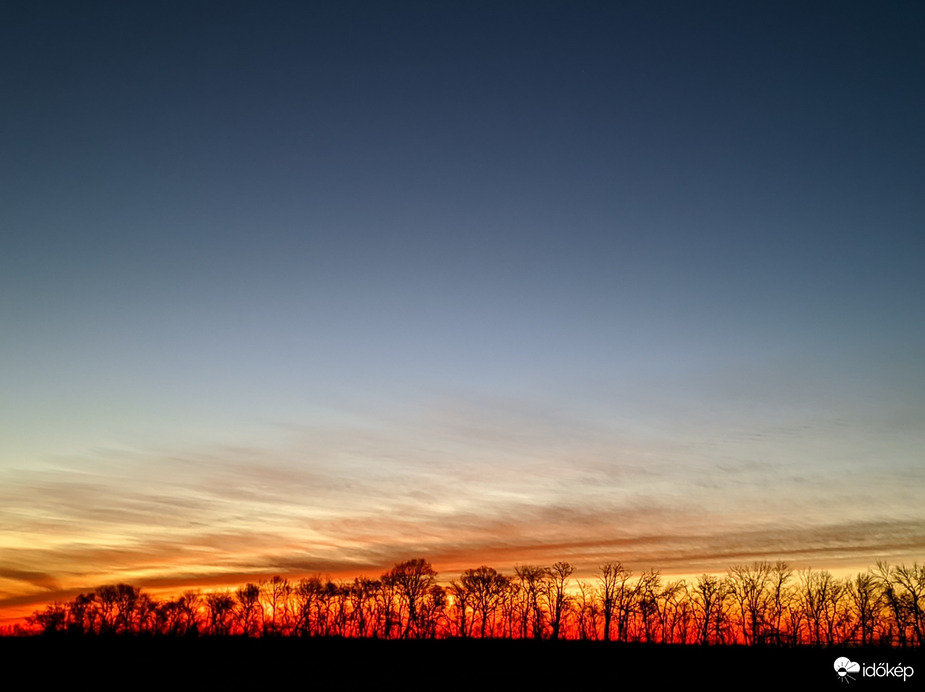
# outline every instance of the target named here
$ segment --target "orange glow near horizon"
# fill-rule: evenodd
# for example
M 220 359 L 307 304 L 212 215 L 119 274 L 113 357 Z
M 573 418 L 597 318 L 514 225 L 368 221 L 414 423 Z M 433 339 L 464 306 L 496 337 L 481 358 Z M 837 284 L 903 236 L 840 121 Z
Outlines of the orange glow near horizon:
M 210 593 L 232 593 L 247 584 L 260 584 L 280 575 L 294 585 L 300 580 L 314 577 L 348 584 L 357 578 L 380 579 L 392 565 L 385 565 L 358 572 L 346 567 L 337 571 L 284 574 L 273 572 L 191 576 L 180 580 L 173 580 L 167 577 L 150 580 L 133 581 L 129 579 L 108 580 L 89 586 L 58 590 L 51 599 L 38 593 L 5 599 L 6 603 L 0 607 L 0 627 L 6 630 L 25 625 L 29 616 L 56 602 L 67 602 L 82 593 L 90 593 L 103 584 L 128 583 L 160 601 L 176 599 L 190 590 L 204 595 Z M 474 563 L 491 565 L 487 560 L 464 563 L 455 558 L 451 561 L 432 563 L 438 574 L 438 583 L 446 587 L 464 571 L 474 567 Z M 682 581 L 692 585 L 703 574 L 712 574 L 721 578 L 727 574 L 727 570 L 708 570 L 701 572 L 675 572 L 659 571 L 663 583 Z M 579 590 L 578 582 L 582 581 L 595 589 L 600 573 L 597 567 L 577 570 L 571 575 L 569 591 L 574 594 Z M 853 567 L 813 568 L 817 571 L 826 571 L 838 579 L 850 579 L 869 570 L 872 566 L 857 568 Z M 520 565 L 534 564 L 544 566 L 552 563 L 526 560 L 514 563 Z M 624 565 L 636 579 L 643 570 L 633 570 L 630 565 Z M 498 570 L 504 575 L 513 578 L 514 568 Z M 803 568 L 790 565 L 795 580 Z

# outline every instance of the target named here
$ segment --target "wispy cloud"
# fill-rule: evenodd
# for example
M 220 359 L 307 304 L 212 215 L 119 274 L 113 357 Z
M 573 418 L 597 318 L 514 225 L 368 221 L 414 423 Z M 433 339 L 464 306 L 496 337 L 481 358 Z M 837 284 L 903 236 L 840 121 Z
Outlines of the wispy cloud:
M 639 439 L 621 430 L 530 406 L 455 401 L 412 416 L 407 411 L 371 417 L 355 425 L 289 428 L 281 445 L 183 450 L 105 449 L 29 471 L 7 472 L 1 495 L 0 523 L 17 528 L 0 540 L 0 563 L 11 566 L 0 574 L 3 603 L 120 580 L 154 586 L 217 584 L 277 573 L 374 573 L 410 556 L 425 555 L 444 570 L 454 571 L 485 562 L 501 567 L 566 559 L 589 571 L 605 559 L 681 572 L 723 569 L 733 562 L 768 559 L 865 566 L 880 558 L 905 559 L 925 546 L 925 528 L 916 500 L 925 484 L 925 473 L 906 468 L 902 477 L 849 468 L 839 475 L 801 465 L 784 455 L 775 466 L 742 453 L 736 440 L 713 449 L 719 461 L 711 462 L 701 449 L 685 457 L 680 440 Z M 779 440 L 806 434 L 790 427 L 772 434 Z

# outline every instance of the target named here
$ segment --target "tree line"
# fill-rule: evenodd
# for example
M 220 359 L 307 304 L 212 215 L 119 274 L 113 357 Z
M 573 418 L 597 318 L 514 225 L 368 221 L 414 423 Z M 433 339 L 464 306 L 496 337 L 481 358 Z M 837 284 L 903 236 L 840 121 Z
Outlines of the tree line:
M 29 633 L 99 636 L 136 635 L 158 636 L 333 637 L 384 639 L 453 638 L 563 639 L 700 645 L 831 646 L 921 646 L 925 632 L 925 566 L 881 564 L 854 577 L 836 578 L 828 570 L 795 570 L 783 562 L 759 562 L 731 567 L 724 576 L 704 574 L 691 581 L 665 579 L 656 569 L 634 574 L 618 562 L 604 563 L 590 580 L 574 579 L 574 567 L 565 561 L 549 566 L 521 565 L 508 575 L 487 566 L 469 569 L 447 583 L 439 583 L 437 573 L 426 559 L 402 561 L 376 579 L 364 577 L 341 581 L 315 575 L 297 580 L 277 576 L 231 590 L 204 592 L 191 589 L 172 599 L 160 600 L 130 584 L 104 585 L 66 602 L 51 603 L 27 618 Z

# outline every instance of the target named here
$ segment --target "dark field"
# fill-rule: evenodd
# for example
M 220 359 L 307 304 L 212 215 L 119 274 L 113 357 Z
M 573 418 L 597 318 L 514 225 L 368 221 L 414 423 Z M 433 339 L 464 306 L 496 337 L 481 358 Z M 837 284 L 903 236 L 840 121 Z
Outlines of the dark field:
M 34 638 L 0 639 L 0 654 L 9 680 L 19 670 L 42 687 L 92 681 L 93 689 L 132 689 L 162 685 L 182 689 L 203 686 L 207 689 L 280 686 L 302 689 L 412 688 L 434 690 L 476 686 L 482 690 L 503 689 L 621 689 L 627 685 L 660 689 L 664 683 L 766 689 L 768 684 L 786 684 L 795 690 L 835 686 L 842 682 L 832 664 L 842 655 L 860 663 L 911 666 L 913 673 L 905 682 L 894 674 L 873 678 L 856 673 L 852 676 L 861 689 L 899 685 L 903 689 L 919 689 L 925 679 L 925 663 L 920 649 L 857 649 L 670 646 L 571 641 L 395 641 L 277 638 L 252 639 L 236 638 L 165 639 L 137 638 Z

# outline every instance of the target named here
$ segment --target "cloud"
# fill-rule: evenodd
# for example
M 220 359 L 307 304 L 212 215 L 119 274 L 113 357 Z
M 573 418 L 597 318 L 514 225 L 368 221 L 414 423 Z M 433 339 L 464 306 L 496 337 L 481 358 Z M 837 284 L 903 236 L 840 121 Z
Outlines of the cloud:
M 13 569 L 4 567 L 0 567 L 0 579 L 6 579 L 14 581 L 23 582 L 41 589 L 52 591 L 59 588 L 57 580 L 51 575 L 46 573 Z
M 438 405 L 424 411 L 396 410 L 338 425 L 290 427 L 279 432 L 279 444 L 171 450 L 108 448 L 34 469 L 6 473 L 0 489 L 0 524 L 17 527 L 0 538 L 0 564 L 11 566 L 0 577 L 0 599 L 47 598 L 50 590 L 66 593 L 120 580 L 158 588 L 237 583 L 279 573 L 375 574 L 408 557 L 423 556 L 448 573 L 485 563 L 507 570 L 515 564 L 567 560 L 589 573 L 607 559 L 640 569 L 652 567 L 678 573 L 725 570 L 730 564 L 768 558 L 818 566 L 864 567 L 880 559 L 919 560 L 925 529 L 917 499 L 925 483 L 924 472 L 906 468 L 902 475 L 881 475 L 852 467 L 836 474 L 791 460 L 770 464 L 735 453 L 734 445 L 712 462 L 702 447 L 686 457 L 680 440 L 637 439 L 621 428 L 509 400 L 497 406 L 462 401 Z

